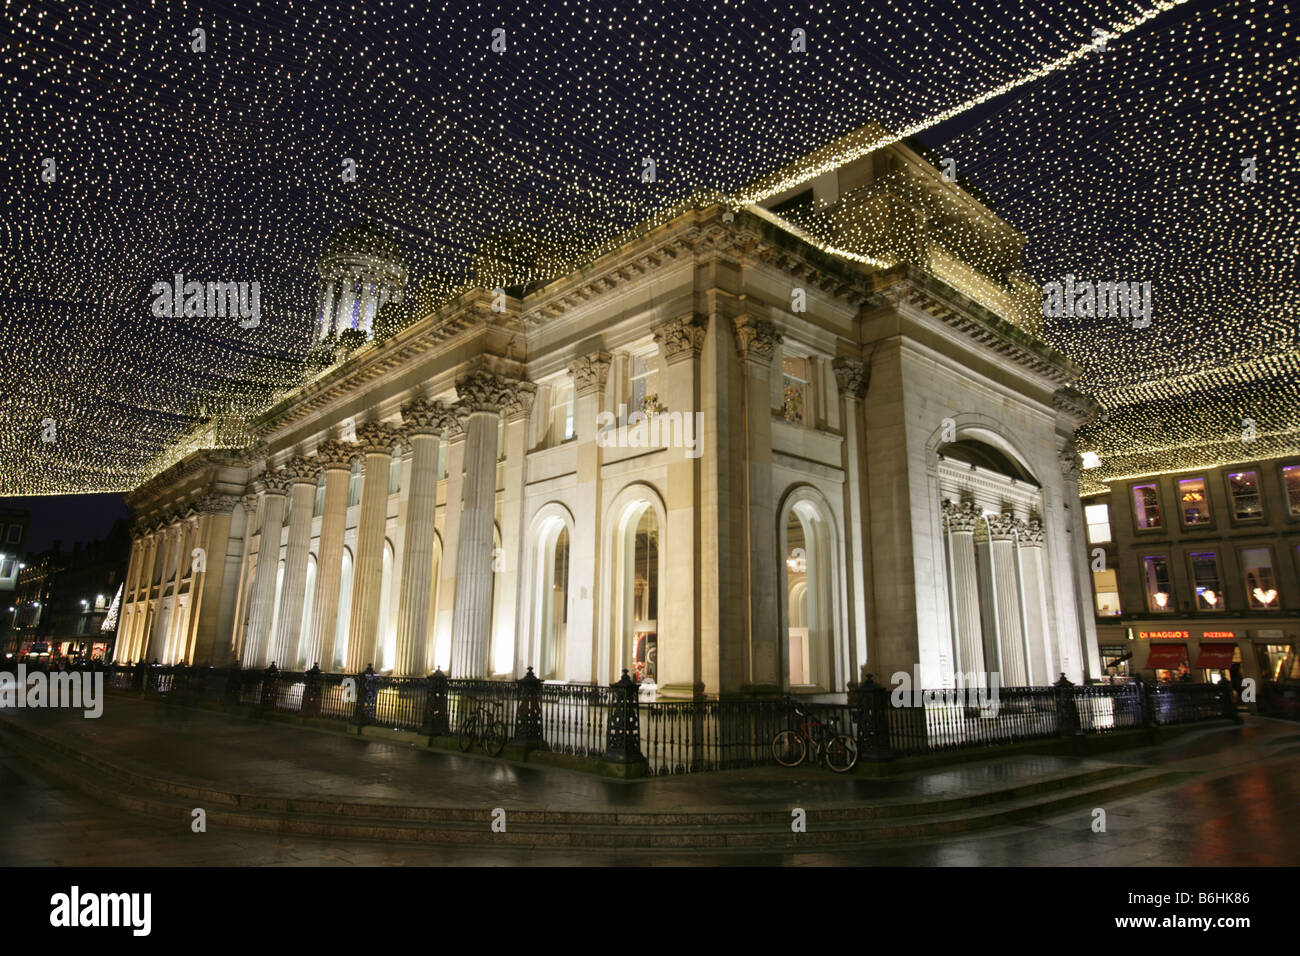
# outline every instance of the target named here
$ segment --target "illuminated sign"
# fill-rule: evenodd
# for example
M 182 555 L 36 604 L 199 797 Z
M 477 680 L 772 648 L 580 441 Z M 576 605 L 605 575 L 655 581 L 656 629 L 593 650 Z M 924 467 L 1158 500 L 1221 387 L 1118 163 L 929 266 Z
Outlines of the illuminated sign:
M 1171 630 L 1149 631 L 1139 630 L 1138 635 L 1139 639 L 1158 639 L 1187 640 L 1190 636 L 1190 632 L 1183 630 Z
M 1239 637 L 1235 631 L 1203 631 L 1201 635 L 1202 639 L 1220 639 L 1235 640 Z

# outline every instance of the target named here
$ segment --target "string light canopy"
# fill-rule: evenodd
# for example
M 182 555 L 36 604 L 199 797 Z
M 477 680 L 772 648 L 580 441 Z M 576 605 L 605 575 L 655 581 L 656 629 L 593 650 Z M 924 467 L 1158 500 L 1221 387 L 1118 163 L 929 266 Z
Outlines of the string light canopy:
M 1297 450 L 1296 208 L 1296 22 L 1286 2 L 1141 0 L 774 3 L 550 0 L 530 3 L 260 3 L 142 2 L 46 4 L 19 0 L 0 25 L 0 71 L 7 108 L 0 120 L 7 209 L 0 223 L 0 495 L 128 490 L 192 447 L 242 444 L 254 416 L 320 370 L 321 258 L 340 234 L 363 226 L 402 252 L 401 291 L 373 317 L 377 336 L 427 315 L 456 291 L 477 285 L 523 288 L 563 274 L 640 223 L 659 220 L 706 188 L 745 206 L 809 181 L 825 169 L 909 136 L 1026 238 L 1024 272 L 1035 281 L 1150 282 L 1151 322 L 1082 315 L 1044 318 L 1039 335 L 1087 369 L 1082 388 L 1103 407 L 1103 418 L 1080 432 L 1085 492 L 1116 476 L 1287 454 Z M 859 206 L 850 223 L 817 208 L 781 214 L 785 226 L 868 268 L 916 257 Z M 927 235 L 997 281 L 1007 281 L 1006 246 L 969 222 L 930 207 Z M 851 151 L 800 165 L 799 159 L 839 141 Z M 912 184 L 881 182 L 903 196 Z

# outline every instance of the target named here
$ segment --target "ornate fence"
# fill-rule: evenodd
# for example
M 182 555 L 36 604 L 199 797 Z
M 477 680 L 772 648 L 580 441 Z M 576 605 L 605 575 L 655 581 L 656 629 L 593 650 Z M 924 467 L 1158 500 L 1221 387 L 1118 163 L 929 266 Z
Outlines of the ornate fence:
M 638 699 L 637 686 L 626 676 L 615 685 L 547 684 L 529 673 L 517 681 L 453 680 L 438 672 L 427 678 L 399 678 L 367 673 L 352 675 L 280 671 L 273 666 L 264 671 L 136 664 L 106 667 L 107 686 L 179 701 L 209 699 L 271 711 L 412 731 L 432 736 L 456 736 L 468 716 L 485 707 L 502 720 L 514 745 L 621 763 L 645 763 L 654 774 L 675 774 L 772 765 L 771 741 L 779 731 L 802 722 L 820 723 L 833 732 L 853 735 L 865 760 L 966 750 L 1012 743 L 1227 718 L 1239 720 L 1228 685 L 1142 683 L 1075 685 L 1063 679 L 1051 687 L 1000 688 L 994 693 L 948 689 L 904 692 L 867 682 L 850 689 L 843 704 L 786 697 L 645 702 Z

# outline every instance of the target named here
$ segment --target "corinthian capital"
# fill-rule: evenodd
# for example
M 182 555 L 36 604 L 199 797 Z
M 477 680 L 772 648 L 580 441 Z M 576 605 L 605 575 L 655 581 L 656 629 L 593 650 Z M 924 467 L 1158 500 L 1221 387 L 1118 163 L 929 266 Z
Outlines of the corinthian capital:
M 1044 540 L 1044 530 L 1041 523 L 1038 519 L 1033 519 L 1026 523 L 1022 523 L 1019 527 L 1020 542 L 1022 546 L 1033 547 L 1042 547 Z
M 680 360 L 698 357 L 703 345 L 708 324 L 707 316 L 690 314 L 661 324 L 653 329 L 654 338 L 667 363 L 673 363 Z
M 770 365 L 777 345 L 783 340 L 772 322 L 746 315 L 733 318 L 738 348 L 742 358 Z
M 254 481 L 253 486 L 261 495 L 286 495 L 291 482 L 289 474 L 284 471 L 266 471 Z
M 575 394 L 580 395 L 603 391 L 607 382 L 612 360 L 609 352 L 600 351 L 575 358 L 568 368 L 569 374 L 574 378 Z
M 833 370 L 840 391 L 853 398 L 859 400 L 865 397 L 869 383 L 870 371 L 869 367 L 863 362 L 842 358 L 836 358 L 833 363 Z
M 387 454 L 391 455 L 393 447 L 399 443 L 400 437 L 396 429 L 389 425 L 376 422 L 371 422 L 361 426 L 356 429 L 358 449 L 362 454 L 369 455 Z
M 1082 464 L 1082 459 L 1078 452 L 1073 440 L 1067 440 L 1059 453 L 1058 457 L 1063 477 L 1068 481 L 1077 482 Z
M 286 464 L 283 472 L 290 484 L 308 484 L 315 485 L 318 479 L 319 469 L 314 459 L 303 457 L 296 457 Z
M 979 511 L 972 502 L 956 503 L 946 499 L 943 503 L 943 512 L 950 533 L 973 533 L 979 516 Z
M 237 496 L 206 495 L 196 500 L 195 507 L 199 514 L 207 515 L 220 514 L 230 514 L 239 500 Z
M 482 369 L 476 369 L 457 379 L 456 390 L 460 400 L 458 404 L 459 413 L 464 416 L 477 411 L 497 413 L 504 410 L 508 416 L 526 414 L 531 408 L 537 387 L 531 382 L 513 379 Z
M 439 436 L 445 427 L 445 422 L 450 410 L 444 403 L 418 399 L 405 404 L 401 410 L 403 421 L 403 434 L 408 440 L 418 435 Z
M 321 443 L 317 448 L 314 456 L 316 468 L 321 471 L 335 470 L 350 471 L 352 463 L 360 453 L 360 449 L 356 444 L 335 439 L 331 439 Z

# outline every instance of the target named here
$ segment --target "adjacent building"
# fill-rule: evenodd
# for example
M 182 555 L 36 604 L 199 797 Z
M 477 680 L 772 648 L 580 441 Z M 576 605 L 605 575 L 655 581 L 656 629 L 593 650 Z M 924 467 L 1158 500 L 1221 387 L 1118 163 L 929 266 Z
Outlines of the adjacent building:
M 741 207 L 710 199 L 689 203 L 564 277 L 533 288 L 472 288 L 390 337 L 368 341 L 377 304 L 395 299 L 407 279 L 395 245 L 357 233 L 322 260 L 316 338 L 329 348 L 341 331 L 362 344 L 250 424 L 256 439 L 245 448 L 194 451 L 127 496 L 137 515 L 122 607 L 116 659 L 202 662 L 421 675 L 438 666 L 455 677 L 514 679 L 531 667 L 544 680 L 608 683 L 627 669 L 658 697 L 773 691 L 834 694 L 865 675 L 915 674 L 925 686 L 951 686 L 960 674 L 1016 686 L 1099 675 L 1073 431 L 1094 409 L 1072 387 L 1081 370 L 1038 339 L 1042 299 L 1019 265 L 1025 238 L 903 142 L 837 165 L 827 160 L 880 133 L 867 129 L 771 176 L 762 201 Z M 817 216 L 834 242 L 814 241 L 797 223 Z
M 1145 475 L 1108 482 L 1109 492 L 1085 499 L 1099 642 L 1104 665 L 1114 673 L 1142 672 L 1147 678 L 1218 681 L 1226 671 L 1259 681 L 1300 680 L 1300 663 L 1296 652 L 1300 619 L 1300 462 L 1300 456 L 1277 460 L 1251 461 L 1186 473 Z

